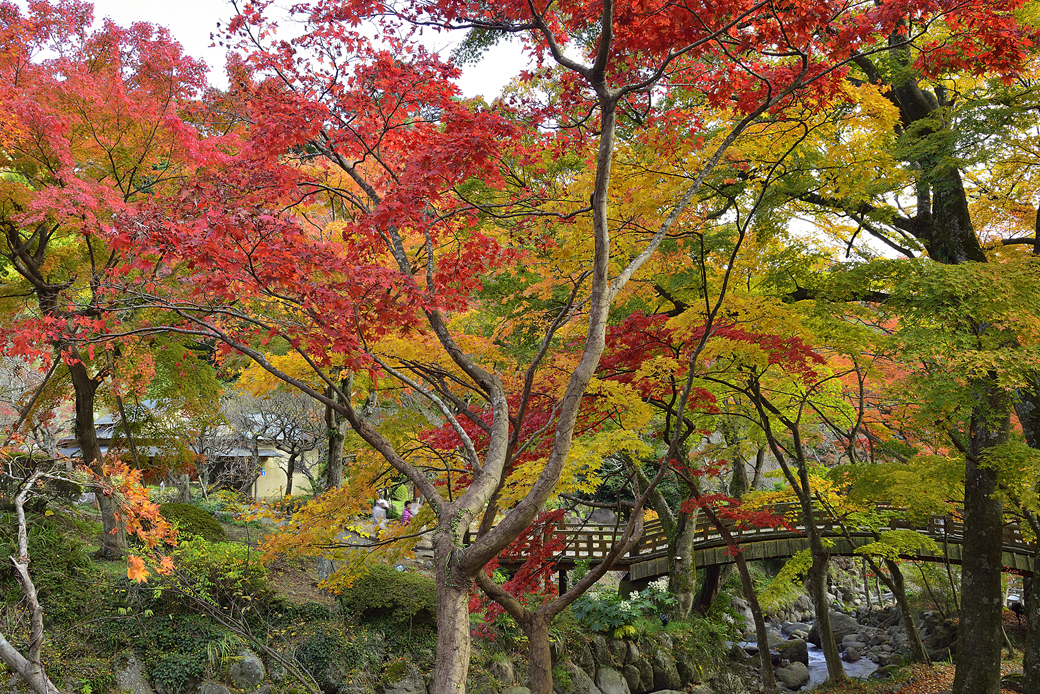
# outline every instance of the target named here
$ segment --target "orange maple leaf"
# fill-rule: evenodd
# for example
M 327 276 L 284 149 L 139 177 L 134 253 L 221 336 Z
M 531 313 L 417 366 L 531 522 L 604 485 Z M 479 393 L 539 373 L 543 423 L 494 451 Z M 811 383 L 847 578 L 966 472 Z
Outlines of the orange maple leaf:
M 136 581 L 140 583 L 146 582 L 147 578 L 149 572 L 145 566 L 143 559 L 135 556 L 134 557 L 130 557 L 127 570 L 128 579 Z

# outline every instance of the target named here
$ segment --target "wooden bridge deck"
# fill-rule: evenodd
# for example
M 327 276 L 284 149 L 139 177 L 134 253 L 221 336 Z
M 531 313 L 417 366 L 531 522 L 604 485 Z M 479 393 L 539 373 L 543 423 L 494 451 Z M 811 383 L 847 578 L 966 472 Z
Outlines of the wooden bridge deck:
M 603 559 L 624 530 L 624 525 L 561 525 L 553 531 L 564 536 L 565 548 L 556 558 L 559 570 L 566 570 L 581 560 L 594 565 Z M 791 521 L 792 530 L 769 528 L 730 529 L 748 560 L 788 557 L 809 546 L 803 526 L 799 521 Z M 643 581 L 668 573 L 668 541 L 658 520 L 647 523 L 636 547 L 616 562 L 616 570 L 628 571 L 630 581 Z M 939 544 L 940 553 L 923 551 L 907 558 L 942 562 L 946 556 L 953 563 L 960 563 L 964 523 L 955 515 L 947 517 L 933 517 L 915 527 L 906 521 L 894 520 L 887 529 L 913 529 L 929 536 Z M 733 563 L 734 559 L 718 531 L 702 517 L 697 524 L 694 546 L 696 567 L 704 568 Z M 1025 541 L 1018 525 L 1010 524 L 1004 528 L 1002 563 L 1004 571 L 1024 575 L 1032 575 L 1036 544 Z M 853 555 L 856 549 L 874 541 L 873 533 L 851 531 L 851 541 L 845 537 L 839 522 L 819 510 L 816 521 L 823 534 L 835 543 L 830 552 L 837 555 Z M 502 566 L 520 566 L 528 554 L 521 548 L 515 555 L 502 557 Z M 774 506 L 775 512 L 788 518 L 797 518 L 797 505 Z

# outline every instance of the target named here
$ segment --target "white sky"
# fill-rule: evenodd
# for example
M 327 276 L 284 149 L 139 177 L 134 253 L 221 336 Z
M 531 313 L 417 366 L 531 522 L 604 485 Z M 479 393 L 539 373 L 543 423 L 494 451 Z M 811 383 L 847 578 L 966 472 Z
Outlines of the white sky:
M 121 26 L 128 26 L 134 22 L 145 21 L 169 28 L 174 38 L 180 42 L 187 54 L 204 60 L 210 68 L 209 82 L 219 87 L 227 86 L 224 74 L 225 59 L 224 48 L 212 45 L 210 34 L 216 31 L 218 22 L 225 26 L 234 9 L 224 0 L 94 0 L 95 17 L 98 21 L 108 16 Z M 467 66 L 459 85 L 467 97 L 482 95 L 488 100 L 492 100 L 522 67 L 523 61 L 518 45 L 503 44 L 493 48 L 478 65 Z M 18 5 L 25 9 L 25 0 L 16 0 Z

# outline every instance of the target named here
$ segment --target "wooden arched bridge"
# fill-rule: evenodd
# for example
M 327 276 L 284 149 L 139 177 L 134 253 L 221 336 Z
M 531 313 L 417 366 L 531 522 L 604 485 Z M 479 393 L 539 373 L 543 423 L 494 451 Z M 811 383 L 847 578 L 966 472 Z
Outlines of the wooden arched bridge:
M 789 518 L 799 517 L 788 528 L 730 528 L 747 560 L 789 557 L 809 546 L 797 508 L 794 504 L 773 506 L 774 513 Z M 561 524 L 551 532 L 564 535 L 565 548 L 556 558 L 556 569 L 561 573 L 561 586 L 567 571 L 580 561 L 595 564 L 603 559 L 623 533 L 624 524 L 613 525 L 591 525 Z M 668 541 L 659 521 L 647 522 L 638 544 L 615 563 L 614 570 L 627 571 L 627 579 L 633 583 L 641 583 L 667 574 L 669 570 Z M 957 515 L 933 518 L 915 525 L 904 520 L 893 520 L 889 527 L 880 529 L 913 529 L 934 539 L 939 547 L 939 553 L 924 551 L 903 557 L 917 560 L 962 562 L 963 523 Z M 705 517 L 697 521 L 694 549 L 696 567 L 715 574 L 720 567 L 735 561 L 720 533 Z M 1018 525 L 1010 523 L 1004 527 L 1001 562 L 1004 572 L 1032 576 L 1037 544 L 1025 540 Z M 823 536 L 834 542 L 829 551 L 832 555 L 853 555 L 856 549 L 876 540 L 873 532 L 851 531 L 847 537 L 840 523 L 820 509 L 814 519 Z M 527 559 L 522 549 L 513 556 L 506 556 L 499 563 L 505 568 L 517 568 Z

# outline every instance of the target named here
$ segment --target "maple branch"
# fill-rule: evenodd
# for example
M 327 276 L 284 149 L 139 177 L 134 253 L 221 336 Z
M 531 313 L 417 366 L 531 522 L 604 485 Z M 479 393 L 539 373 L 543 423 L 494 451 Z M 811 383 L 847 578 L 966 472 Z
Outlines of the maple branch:
M 424 396 L 438 408 L 462 443 L 468 457 L 475 470 L 482 470 L 482 466 L 474 445 L 470 437 L 459 423 L 453 412 L 447 406 L 437 395 L 403 373 L 391 366 L 384 360 L 378 356 L 370 353 L 371 358 L 389 373 Z

